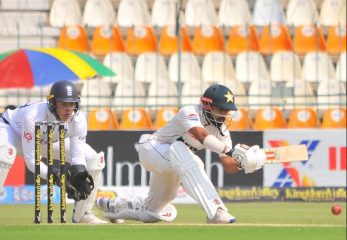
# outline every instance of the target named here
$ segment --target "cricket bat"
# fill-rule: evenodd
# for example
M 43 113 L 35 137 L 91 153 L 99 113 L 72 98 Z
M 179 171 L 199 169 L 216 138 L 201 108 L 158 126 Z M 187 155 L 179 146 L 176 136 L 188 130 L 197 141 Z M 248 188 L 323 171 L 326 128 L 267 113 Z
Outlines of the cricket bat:
M 303 145 L 295 145 L 279 147 L 273 148 L 263 149 L 266 155 L 266 163 L 281 163 L 299 161 L 303 161 L 308 160 L 308 154 L 306 145 L 301 144 Z

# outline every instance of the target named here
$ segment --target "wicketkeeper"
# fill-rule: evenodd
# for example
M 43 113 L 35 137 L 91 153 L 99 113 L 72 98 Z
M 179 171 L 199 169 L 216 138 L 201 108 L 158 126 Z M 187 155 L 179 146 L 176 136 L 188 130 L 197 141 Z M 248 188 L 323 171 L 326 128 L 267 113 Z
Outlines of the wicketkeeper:
M 0 118 L 0 195 L 3 191 L 3 186 L 9 171 L 17 155 L 24 156 L 27 168 L 34 173 L 35 153 L 35 138 L 34 134 L 35 122 L 53 122 L 58 121 L 64 124 L 65 130 L 65 141 L 66 159 L 71 165 L 67 171 L 67 177 L 66 190 L 69 198 L 76 200 L 74 205 L 73 222 L 78 223 L 102 224 L 107 222 L 100 219 L 91 212 L 95 199 L 96 191 L 102 171 L 105 165 L 103 152 L 98 153 L 90 146 L 86 143 L 87 127 L 87 122 L 85 117 L 79 113 L 79 106 L 80 98 L 74 84 L 68 81 L 60 81 L 52 85 L 48 101 L 38 102 L 24 105 L 13 110 L 7 109 Z M 59 159 L 59 140 L 58 126 L 55 126 L 53 132 L 53 152 L 54 159 Z M 47 133 L 45 126 L 41 126 L 41 143 L 42 157 L 47 157 Z M 41 170 L 40 174 L 43 179 L 47 179 L 47 165 L 41 161 Z M 54 178 L 55 184 L 59 185 L 60 183 L 58 170 L 54 170 Z
M 232 223 L 236 221 L 235 217 L 230 215 L 207 175 L 202 161 L 194 152 L 206 148 L 219 154 L 221 162 L 226 172 L 232 174 L 244 170 L 247 174 L 261 168 L 265 162 L 265 153 L 259 150 L 259 146 L 250 147 L 238 144 L 232 150 L 232 143 L 226 122 L 237 109 L 232 91 L 223 85 L 213 85 L 206 90 L 201 99 L 201 104 L 183 107 L 165 126 L 152 134 L 145 134 L 141 136 L 138 146 L 139 159 L 142 165 L 151 173 L 149 194 L 144 201 L 138 200 L 115 199 L 99 198 L 96 205 L 106 212 L 105 216 L 112 222 L 118 219 L 126 219 L 147 222 L 155 222 L 161 220 L 172 221 L 176 216 L 176 209 L 169 203 L 174 199 L 181 184 L 190 196 L 198 202 L 206 214 L 208 223 Z

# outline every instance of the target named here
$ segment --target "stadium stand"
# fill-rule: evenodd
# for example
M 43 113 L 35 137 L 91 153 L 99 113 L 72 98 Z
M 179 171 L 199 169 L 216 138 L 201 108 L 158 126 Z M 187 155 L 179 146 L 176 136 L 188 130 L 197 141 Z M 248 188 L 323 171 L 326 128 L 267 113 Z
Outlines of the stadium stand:
M 98 109 L 93 109 L 89 111 L 88 116 L 88 129 L 91 130 L 114 130 L 119 129 L 119 121 L 116 113 L 114 110 L 110 109 L 96 108 Z
M 84 7 L 83 15 L 82 20 L 82 24 L 85 26 L 93 27 L 108 26 L 112 26 L 115 22 L 115 14 L 114 9 L 110 1 L 111 0 L 87 0 Z
M 50 11 L 49 20 L 51 26 L 61 28 L 65 26 L 72 26 L 81 25 L 82 21 L 82 12 L 81 7 L 76 0 L 54 0 Z

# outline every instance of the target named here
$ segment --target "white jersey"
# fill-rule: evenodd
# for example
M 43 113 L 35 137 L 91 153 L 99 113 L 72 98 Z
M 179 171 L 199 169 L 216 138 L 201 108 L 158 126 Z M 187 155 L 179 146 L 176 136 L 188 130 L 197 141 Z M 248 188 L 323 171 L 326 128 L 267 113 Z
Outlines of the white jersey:
M 232 147 L 232 143 L 229 131 L 224 127 L 222 127 L 223 131 L 219 131 L 216 127 L 206 122 L 202 114 L 202 110 L 200 105 L 194 105 L 181 108 L 179 112 L 163 127 L 155 132 L 153 135 L 156 140 L 163 143 L 172 143 L 178 139 L 178 138 L 182 137 L 187 146 L 194 150 L 200 150 L 205 148 L 200 142 L 193 138 L 193 136 L 187 131 L 194 127 L 200 127 L 205 128 L 208 133 L 215 136 L 224 143 L 227 147 L 226 151 L 230 151 Z
M 47 102 L 37 102 L 30 104 L 24 105 L 13 110 L 8 110 L 3 114 L 3 118 L 7 120 L 11 127 L 20 138 L 22 142 L 23 154 L 26 160 L 27 164 L 33 165 L 35 161 L 35 123 L 44 121 L 49 122 L 53 122 L 57 121 L 56 117 L 49 111 Z M 70 152 L 71 164 L 81 164 L 86 165 L 85 156 L 85 148 L 87 132 L 87 122 L 84 116 L 80 114 L 78 114 L 69 122 L 64 123 L 65 131 L 65 138 L 69 138 L 70 142 Z M 47 144 L 47 132 L 46 130 L 47 126 L 41 126 L 41 144 L 43 145 Z M 53 129 L 53 142 L 59 142 L 59 137 L 58 128 L 56 125 Z

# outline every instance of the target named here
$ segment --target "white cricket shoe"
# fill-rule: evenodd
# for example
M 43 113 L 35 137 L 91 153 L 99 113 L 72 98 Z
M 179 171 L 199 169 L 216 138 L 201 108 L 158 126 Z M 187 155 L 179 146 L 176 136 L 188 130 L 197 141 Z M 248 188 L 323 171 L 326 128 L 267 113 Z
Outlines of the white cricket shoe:
M 95 224 L 106 224 L 109 222 L 99 219 L 101 218 L 96 217 L 93 213 L 87 212 L 81 217 L 82 218 L 78 221 L 76 221 L 73 216 L 73 223 L 78 223 Z
M 116 199 L 112 199 L 103 197 L 98 197 L 95 204 L 97 207 L 98 208 L 105 212 L 109 212 L 114 213 L 118 211 L 119 204 L 118 204 Z M 124 219 L 108 219 L 113 223 L 124 223 Z
M 215 215 L 213 219 L 209 219 L 208 218 L 207 223 L 212 224 L 227 224 L 236 222 L 236 218 L 228 213 L 228 212 L 220 208 L 218 208 Z

